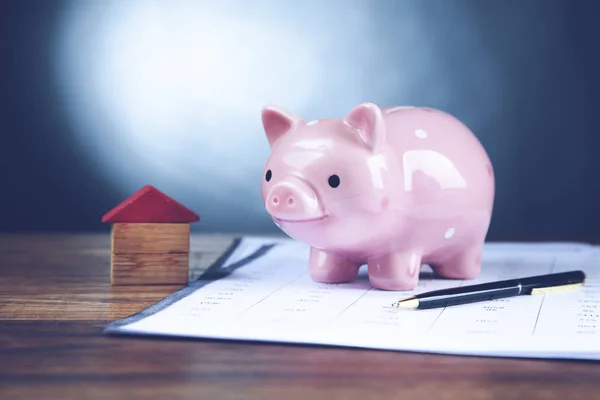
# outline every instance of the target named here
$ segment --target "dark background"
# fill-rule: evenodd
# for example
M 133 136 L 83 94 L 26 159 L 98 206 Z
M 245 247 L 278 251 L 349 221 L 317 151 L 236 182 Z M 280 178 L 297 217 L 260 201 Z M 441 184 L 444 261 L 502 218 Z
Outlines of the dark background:
M 409 91 L 397 90 L 397 97 L 379 97 L 367 91 L 363 101 L 396 104 L 424 103 L 449 110 L 471 126 L 490 154 L 497 176 L 497 198 L 489 238 L 494 239 L 532 239 L 583 240 L 600 238 L 600 156 L 600 118 L 600 2 L 592 0 L 423 1 L 374 1 L 376 11 L 369 16 L 370 22 L 389 43 L 411 40 L 430 47 L 429 70 L 436 75 L 430 79 L 421 75 Z M 55 33 L 62 23 L 67 3 L 54 0 L 24 1 L 3 0 L 0 6 L 0 230 L 6 232 L 37 231 L 87 231 L 108 230 L 99 222 L 102 215 L 151 179 L 135 178 L 127 186 L 118 184 L 122 176 L 104 174 L 105 164 L 98 163 L 74 139 L 80 132 L 70 120 L 54 69 Z M 257 204 L 266 145 L 255 124 L 253 132 L 261 149 L 251 161 L 247 185 L 237 191 L 235 180 L 211 179 L 211 169 L 193 171 L 196 187 L 210 187 L 204 192 L 164 179 L 166 191 L 200 213 L 202 222 L 193 226 L 195 230 L 214 232 L 277 232 L 276 228 Z M 427 24 L 426 37 L 408 39 L 397 32 L 404 10 L 411 6 L 416 24 Z M 305 118 L 343 112 L 350 104 L 344 104 L 337 108 L 308 108 Z M 474 61 L 484 59 L 498 79 L 493 83 L 481 78 L 487 72 L 469 67 Z M 407 64 L 411 55 L 389 48 L 389 63 Z M 219 170 L 219 162 L 228 163 L 230 170 L 235 172 L 236 148 L 214 162 L 214 169 Z M 428 96 L 442 82 L 453 88 L 442 96 Z M 460 28 L 469 25 L 468 38 L 482 44 L 478 49 L 464 45 L 465 32 Z M 401 72 L 405 81 L 417 79 L 418 65 Z M 344 98 L 343 91 L 324 94 L 315 90 L 314 97 Z M 303 3 L 289 1 L 287 8 L 302 8 Z M 219 195 L 231 198 L 229 204 L 218 201 Z M 477 89 L 478 98 L 469 91 Z M 202 157 L 203 148 L 196 152 Z

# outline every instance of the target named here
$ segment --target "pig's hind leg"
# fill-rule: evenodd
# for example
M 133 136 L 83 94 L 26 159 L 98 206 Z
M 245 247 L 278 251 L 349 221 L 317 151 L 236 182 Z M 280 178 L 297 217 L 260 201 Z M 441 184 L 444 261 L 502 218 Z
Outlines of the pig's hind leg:
M 368 273 L 371 286 L 378 289 L 385 290 L 399 290 L 397 291 L 412 290 L 417 286 L 421 267 L 422 257 L 414 251 L 404 251 L 370 258 L 368 261 Z
M 436 273 L 443 277 L 451 279 L 473 279 L 479 276 L 481 268 L 483 245 L 482 243 L 466 247 L 460 249 L 450 256 L 444 259 L 437 261 L 432 267 Z
M 312 280 L 316 282 L 329 283 L 341 283 L 353 281 L 357 276 L 360 265 L 353 262 L 342 256 L 332 252 L 325 251 L 311 247 L 310 251 L 309 268 L 309 274 Z

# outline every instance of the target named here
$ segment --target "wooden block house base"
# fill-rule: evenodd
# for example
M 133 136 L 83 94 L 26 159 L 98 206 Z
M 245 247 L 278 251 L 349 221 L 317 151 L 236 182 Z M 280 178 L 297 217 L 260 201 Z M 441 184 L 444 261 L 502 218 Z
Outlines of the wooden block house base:
M 112 266 L 111 271 L 111 285 L 184 285 L 188 283 L 189 259 L 189 253 L 139 254 L 131 253 L 133 254 L 113 254 L 111 262 Z
M 189 271 L 189 259 L 190 229 L 189 224 L 177 223 L 115 223 L 112 228 L 111 239 L 111 285 L 184 285 L 188 283 Z

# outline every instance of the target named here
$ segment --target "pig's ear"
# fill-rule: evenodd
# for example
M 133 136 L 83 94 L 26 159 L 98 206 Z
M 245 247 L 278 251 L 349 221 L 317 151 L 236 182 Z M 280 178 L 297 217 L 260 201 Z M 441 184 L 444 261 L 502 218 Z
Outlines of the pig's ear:
M 373 103 L 365 102 L 367 103 L 362 103 L 352 109 L 345 117 L 345 122 L 356 130 L 364 142 L 375 152 L 381 148 L 385 142 L 386 131 L 382 113 L 379 107 Z
M 280 108 L 273 106 L 267 106 L 262 109 L 262 121 L 265 133 L 271 147 L 272 147 L 277 140 L 284 134 L 290 130 L 293 125 L 301 120 L 300 118 Z

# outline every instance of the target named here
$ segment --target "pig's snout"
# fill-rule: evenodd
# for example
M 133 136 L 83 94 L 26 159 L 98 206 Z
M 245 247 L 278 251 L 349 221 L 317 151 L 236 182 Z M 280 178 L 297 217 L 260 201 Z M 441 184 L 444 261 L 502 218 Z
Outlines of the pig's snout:
M 313 189 L 301 179 L 294 177 L 289 177 L 283 179 L 272 186 L 266 197 L 266 208 L 270 215 L 276 219 L 283 221 L 300 221 L 320 219 L 326 216 Z

